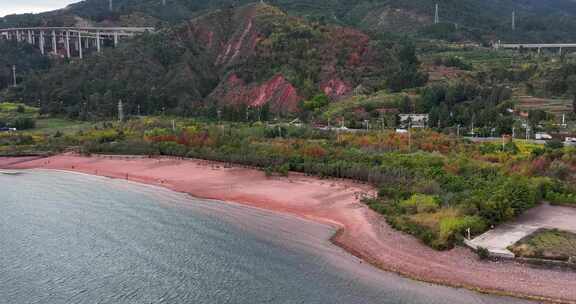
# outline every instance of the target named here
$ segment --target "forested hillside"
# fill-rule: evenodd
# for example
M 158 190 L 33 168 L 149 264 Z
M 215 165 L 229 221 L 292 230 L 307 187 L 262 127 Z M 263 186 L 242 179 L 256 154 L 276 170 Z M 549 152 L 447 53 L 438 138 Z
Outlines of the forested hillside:
M 18 45 L 15 43 L 0 43 L 0 90 L 1 90 L 13 85 L 13 81 L 12 66 L 17 66 L 16 76 L 19 83 L 22 79 L 21 75 L 24 75 L 33 70 L 39 71 L 48 69 L 51 65 L 50 60 L 46 57 L 42 57 L 37 50 L 34 49 L 31 45 L 23 44 Z
M 180 114 L 215 114 L 218 108 L 233 119 L 236 114 L 244 117 L 245 107 L 257 108 L 263 112 L 285 113 L 298 111 L 300 102 L 317 94 L 325 95 L 333 100 L 349 95 L 356 87 L 368 92 L 385 89 L 395 91 L 424 84 L 427 78 L 419 69 L 414 48 L 408 44 L 373 40 L 367 35 L 354 29 L 311 22 L 290 16 L 273 6 L 262 4 L 254 4 L 245 6 L 214 11 L 154 34 L 142 36 L 117 49 L 107 50 L 103 56 L 92 56 L 83 61 L 57 65 L 47 73 L 32 74 L 19 88 L 6 93 L 6 99 L 39 101 L 46 112 L 66 114 L 73 117 L 86 115 L 106 116 L 115 115 L 119 99 L 123 101 L 129 114 L 144 113 L 151 114 L 168 111 Z
M 569 41 L 576 31 L 572 16 L 576 13 L 576 3 L 568 0 L 537 1 L 533 0 L 440 1 L 440 24 L 433 24 L 434 1 L 430 0 L 352 0 L 281 0 L 245 4 L 252 1 L 167 0 L 165 6 L 158 0 L 116 0 L 110 12 L 107 0 L 85 0 L 58 11 L 35 15 L 13 15 L 0 20 L 1 26 L 75 25 L 130 26 L 153 25 L 159 31 L 126 42 L 118 49 L 107 49 L 102 56 L 89 56 L 83 61 L 49 60 L 42 58 L 30 47 L 1 42 L 0 90 L 11 83 L 11 65 L 18 65 L 20 87 L 1 92 L 3 99 L 20 101 L 36 105 L 40 103 L 44 112 L 88 119 L 115 116 L 118 101 L 122 100 L 128 114 L 149 114 L 168 113 L 214 117 L 220 115 L 233 120 L 244 119 L 252 107 L 263 120 L 270 113 L 314 112 L 332 101 L 382 91 L 392 93 L 425 85 L 428 76 L 420 65 L 413 41 L 426 41 L 438 52 L 444 52 L 438 41 L 429 39 L 488 42 L 497 39 L 520 41 Z M 421 102 L 406 101 L 394 106 L 404 112 L 416 111 L 430 113 L 437 126 L 460 124 L 481 126 L 489 130 L 510 130 L 514 122 L 508 113 L 512 92 L 499 84 L 511 77 L 503 75 L 518 70 L 522 79 L 509 84 L 530 94 L 549 95 L 569 95 L 569 88 L 554 89 L 547 79 L 557 79 L 555 70 L 545 71 L 535 65 L 516 67 L 510 65 L 511 71 L 478 69 L 472 82 L 466 77 L 441 86 L 433 86 L 415 92 L 424 96 Z M 380 108 L 374 106 L 366 112 L 349 111 L 338 116 L 364 122 L 368 116 L 379 117 Z M 442 69 L 460 59 L 449 54 L 435 65 Z M 509 29 L 513 9 L 518 17 L 516 32 Z M 567 67 L 562 85 L 568 86 L 572 71 Z M 327 124 L 335 117 L 324 115 Z M 473 68 L 458 65 L 457 69 L 468 70 Z

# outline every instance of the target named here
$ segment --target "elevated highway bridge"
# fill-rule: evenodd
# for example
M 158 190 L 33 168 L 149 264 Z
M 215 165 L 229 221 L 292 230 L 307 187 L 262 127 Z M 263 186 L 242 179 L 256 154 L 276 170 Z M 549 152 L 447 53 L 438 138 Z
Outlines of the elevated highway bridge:
M 504 43 L 499 42 L 492 45 L 496 49 L 514 49 L 519 50 L 523 49 L 532 50 L 537 50 L 539 54 L 544 49 L 557 49 L 559 54 L 562 55 L 565 50 L 576 49 L 576 43 L 526 43 L 522 44 Z
M 39 48 L 42 54 L 51 54 L 55 56 L 70 58 L 74 57 L 83 58 L 85 50 L 95 50 L 100 53 L 103 47 L 109 45 L 118 46 L 121 39 L 149 32 L 154 32 L 154 28 L 148 27 L 29 27 L 25 28 L 0 28 L 0 39 L 11 40 L 23 43 L 31 44 Z

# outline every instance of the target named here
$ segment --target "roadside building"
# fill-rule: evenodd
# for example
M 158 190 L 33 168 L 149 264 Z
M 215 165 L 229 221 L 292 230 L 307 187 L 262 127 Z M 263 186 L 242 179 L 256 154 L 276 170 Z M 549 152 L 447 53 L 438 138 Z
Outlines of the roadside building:
M 414 128 L 428 128 L 429 116 L 428 114 L 400 114 L 399 117 L 399 122 L 401 127 L 405 129 L 409 127 Z

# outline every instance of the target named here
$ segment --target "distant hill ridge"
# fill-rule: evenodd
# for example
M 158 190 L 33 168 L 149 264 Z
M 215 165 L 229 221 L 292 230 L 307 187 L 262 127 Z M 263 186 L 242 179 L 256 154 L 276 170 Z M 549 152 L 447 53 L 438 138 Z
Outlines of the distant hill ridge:
M 533 42 L 554 41 L 576 41 L 576 2 L 571 0 L 386 0 L 270 0 L 265 2 L 279 7 L 291 14 L 298 15 L 325 22 L 357 27 L 373 32 L 417 32 L 429 37 L 459 40 L 467 39 L 487 41 L 491 39 L 501 39 L 507 41 L 529 41 Z M 205 13 L 209 10 L 235 7 L 254 2 L 246 0 L 166 0 L 166 6 L 159 0 L 114 0 L 113 12 L 109 10 L 108 0 L 86 0 L 72 5 L 66 9 L 37 15 L 12 15 L 0 20 L 0 26 L 29 25 L 73 25 L 81 20 L 96 23 L 133 26 L 142 25 L 155 26 L 166 23 L 174 24 Z M 434 5 L 439 3 L 441 24 L 434 26 Z M 512 11 L 516 11 L 517 31 L 511 31 Z

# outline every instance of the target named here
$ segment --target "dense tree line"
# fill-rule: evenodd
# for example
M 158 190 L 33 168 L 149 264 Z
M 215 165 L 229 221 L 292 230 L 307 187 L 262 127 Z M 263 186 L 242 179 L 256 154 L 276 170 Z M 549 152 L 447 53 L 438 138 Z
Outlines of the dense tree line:
M 515 107 L 511 101 L 512 93 L 510 88 L 503 86 L 481 86 L 474 83 L 462 82 L 448 84 L 436 85 L 427 87 L 422 90 L 421 97 L 417 106 L 418 112 L 430 113 L 430 121 L 431 127 L 440 128 L 452 127 L 459 125 L 464 128 L 471 128 L 474 124 L 474 128 L 485 129 L 496 129 L 496 134 L 511 134 L 514 121 L 512 114 L 509 110 Z

